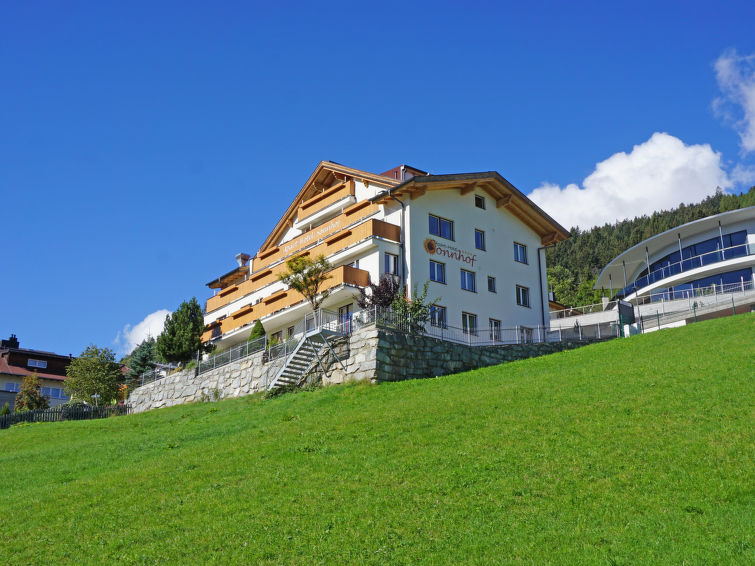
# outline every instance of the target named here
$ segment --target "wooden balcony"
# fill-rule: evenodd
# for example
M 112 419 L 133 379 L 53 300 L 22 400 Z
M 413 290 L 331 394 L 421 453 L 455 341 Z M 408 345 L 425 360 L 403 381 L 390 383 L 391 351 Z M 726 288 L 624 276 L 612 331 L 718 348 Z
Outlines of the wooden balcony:
M 201 341 L 205 342 L 288 307 L 295 305 L 304 301 L 304 297 L 294 290 L 286 289 L 273 294 L 256 304 L 245 306 L 223 319 L 207 326 Z M 330 278 L 323 283 L 322 290 L 328 290 L 343 284 L 365 287 L 369 284 L 369 275 L 367 271 L 347 266 L 341 266 L 329 272 Z
M 349 180 L 348 182 L 340 183 L 305 201 L 299 206 L 298 213 L 298 219 L 301 220 L 310 216 L 318 212 L 339 201 L 355 194 L 355 185 L 353 180 Z
M 354 244 L 371 237 L 375 236 L 398 242 L 400 238 L 400 227 L 377 219 L 373 219 L 348 229 L 339 231 L 329 237 L 322 242 L 302 254 L 315 258 L 321 255 L 328 257 Z M 278 274 L 286 271 L 287 267 L 283 263 L 271 268 L 264 268 L 254 273 L 244 282 L 224 289 L 216 295 L 208 299 L 206 305 L 206 312 L 211 312 L 278 280 Z
M 258 254 L 253 260 L 252 271 L 256 272 L 273 263 L 330 236 L 363 219 L 379 211 L 379 206 L 368 201 L 362 201 L 349 207 L 341 214 L 331 220 L 304 233 L 289 241 Z

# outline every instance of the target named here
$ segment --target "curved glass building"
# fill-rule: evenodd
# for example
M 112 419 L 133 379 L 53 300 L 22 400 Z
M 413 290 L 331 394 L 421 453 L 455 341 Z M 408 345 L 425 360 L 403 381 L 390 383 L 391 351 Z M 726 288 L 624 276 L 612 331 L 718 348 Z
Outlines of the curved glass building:
M 595 288 L 610 289 L 612 297 L 640 302 L 678 299 L 709 292 L 727 292 L 752 289 L 754 285 L 753 272 L 755 265 L 755 206 L 711 216 L 682 225 L 647 239 L 616 257 L 604 268 L 597 280 Z

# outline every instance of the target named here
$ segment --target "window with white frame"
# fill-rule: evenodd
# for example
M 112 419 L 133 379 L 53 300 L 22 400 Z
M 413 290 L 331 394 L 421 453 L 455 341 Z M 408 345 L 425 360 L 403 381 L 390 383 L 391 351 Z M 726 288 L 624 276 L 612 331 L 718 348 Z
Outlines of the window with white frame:
M 514 257 L 515 261 L 526 264 L 528 263 L 527 256 L 527 246 L 520 243 L 514 242 Z
M 492 276 L 488 276 L 487 278 L 488 286 L 488 291 L 492 293 L 496 293 L 496 278 Z
M 19 392 L 21 387 L 20 384 L 12 382 L 6 382 L 5 387 L 5 391 L 14 392 Z
M 516 285 L 516 301 L 518 305 L 526 307 L 530 307 L 530 299 L 529 288 L 520 285 Z
M 439 305 L 432 305 L 430 308 L 430 322 L 433 327 L 447 328 L 447 311 L 446 307 Z
M 490 318 L 489 321 L 489 337 L 491 341 L 501 341 L 501 321 L 496 319 Z
M 477 335 L 477 316 L 478 315 L 466 312 L 462 312 L 462 327 L 464 334 Z
M 429 228 L 430 234 L 451 240 L 454 240 L 454 221 L 446 219 L 430 214 L 429 217 Z
M 486 207 L 485 199 L 484 197 L 479 195 L 475 195 L 475 205 L 476 207 L 484 210 Z
M 43 369 L 47 368 L 47 361 L 31 359 L 28 359 L 27 366 L 32 367 Z
M 468 291 L 472 292 L 476 292 L 476 288 L 475 273 L 467 270 L 461 269 L 461 288 Z
M 430 260 L 430 280 L 436 282 L 446 284 L 446 279 L 445 264 L 443 263 Z
M 476 249 L 486 251 L 485 240 L 485 232 L 479 229 L 475 229 L 475 245 Z
M 398 275 L 398 255 L 393 254 L 385 252 L 384 261 L 384 272 L 387 274 Z

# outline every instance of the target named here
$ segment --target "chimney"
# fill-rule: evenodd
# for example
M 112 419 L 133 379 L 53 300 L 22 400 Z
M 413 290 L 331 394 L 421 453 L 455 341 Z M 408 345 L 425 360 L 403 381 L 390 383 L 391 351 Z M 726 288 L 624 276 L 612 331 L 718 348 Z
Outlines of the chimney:
M 245 253 L 240 253 L 235 256 L 235 258 L 239 267 L 243 267 L 247 265 L 250 258 L 250 255 Z
M 0 347 L 4 348 L 8 348 L 19 349 L 19 342 L 15 334 L 11 334 L 10 338 L 6 340 L 4 338 L 0 343 Z

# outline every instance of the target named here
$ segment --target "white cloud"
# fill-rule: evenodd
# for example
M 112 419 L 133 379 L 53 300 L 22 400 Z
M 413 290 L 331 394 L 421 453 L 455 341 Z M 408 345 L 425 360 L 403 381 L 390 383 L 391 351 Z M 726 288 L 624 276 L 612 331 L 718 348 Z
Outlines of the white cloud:
M 666 133 L 657 132 L 647 141 L 634 147 L 630 153 L 620 152 L 597 164 L 594 171 L 583 180 L 582 187 L 572 183 L 564 187 L 545 182 L 528 196 L 557 221 L 566 227 L 578 226 L 584 229 L 677 206 L 682 202 L 697 202 L 714 193 L 717 187 L 728 189 L 733 185 L 722 164 L 721 155 L 708 145 L 686 145 L 679 139 Z
M 165 309 L 161 309 L 148 315 L 140 322 L 133 326 L 126 324 L 116 337 L 115 342 L 118 346 L 120 353 L 124 354 L 129 354 L 138 345 L 144 340 L 150 336 L 155 338 L 162 332 L 165 318 L 171 311 Z
M 740 136 L 740 145 L 744 153 L 755 151 L 755 54 L 744 56 L 738 55 L 735 49 L 725 53 L 718 58 L 714 65 L 717 81 L 723 96 L 714 99 L 713 107 L 717 115 L 724 120 L 733 124 L 735 129 Z

